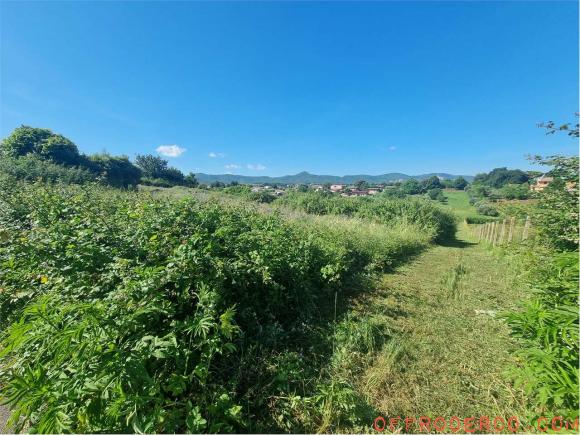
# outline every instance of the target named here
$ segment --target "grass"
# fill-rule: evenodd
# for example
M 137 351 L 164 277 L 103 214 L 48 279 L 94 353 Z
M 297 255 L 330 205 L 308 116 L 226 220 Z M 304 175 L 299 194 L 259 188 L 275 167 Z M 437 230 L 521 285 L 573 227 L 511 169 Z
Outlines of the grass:
M 383 417 L 401 416 L 459 417 L 482 416 L 519 416 L 523 421 L 529 413 L 523 392 L 514 388 L 503 373 L 513 361 L 513 351 L 516 346 L 510 338 L 508 328 L 495 314 L 515 307 L 522 294 L 512 283 L 515 277 L 506 264 L 472 241 L 465 228 L 461 229 L 459 241 L 447 246 L 438 246 L 420 255 L 414 262 L 401 267 L 395 274 L 384 274 L 376 291 L 361 297 L 355 310 L 361 318 L 372 319 L 374 323 L 389 325 L 391 339 L 377 351 L 374 359 L 355 381 L 357 389 Z
M 477 211 L 475 207 L 469 203 L 469 197 L 466 191 L 462 191 L 446 189 L 443 193 L 447 200 L 444 206 L 450 208 L 458 216 L 463 219 L 467 217 L 480 216 Z

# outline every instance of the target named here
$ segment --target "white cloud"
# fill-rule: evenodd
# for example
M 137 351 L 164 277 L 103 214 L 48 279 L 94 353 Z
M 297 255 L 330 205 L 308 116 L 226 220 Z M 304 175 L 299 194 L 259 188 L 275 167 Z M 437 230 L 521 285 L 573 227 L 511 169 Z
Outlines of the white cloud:
M 207 155 L 211 158 L 222 158 L 226 156 L 226 154 L 225 153 L 217 152 L 211 152 Z
M 240 168 L 240 165 L 234 164 L 226 164 L 224 167 L 227 169 L 236 169 Z
M 162 145 L 158 147 L 157 146 L 156 150 L 158 153 L 164 156 L 171 157 L 178 157 L 186 151 L 186 149 L 182 148 L 177 145 Z
M 260 164 L 247 164 L 247 168 L 251 170 L 261 171 L 266 169 L 266 167 Z
M 389 145 L 388 150 L 393 151 L 397 149 L 397 147 L 395 146 L 390 146 Z

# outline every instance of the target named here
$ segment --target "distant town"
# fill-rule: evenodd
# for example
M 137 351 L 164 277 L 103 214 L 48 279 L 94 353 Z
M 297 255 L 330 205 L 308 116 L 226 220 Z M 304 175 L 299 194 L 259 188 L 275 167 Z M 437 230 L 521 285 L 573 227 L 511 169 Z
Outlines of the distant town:
M 284 195 L 286 189 L 291 188 L 301 190 L 310 190 L 318 192 L 329 192 L 339 194 L 342 196 L 369 196 L 377 194 L 384 191 L 385 189 L 394 188 L 401 183 L 393 184 L 388 184 L 384 183 L 376 185 L 370 185 L 363 181 L 353 184 L 332 184 L 328 183 L 324 184 L 296 185 L 280 185 L 276 184 L 272 185 L 266 184 L 252 185 L 251 190 L 253 192 L 268 192 L 278 196 Z

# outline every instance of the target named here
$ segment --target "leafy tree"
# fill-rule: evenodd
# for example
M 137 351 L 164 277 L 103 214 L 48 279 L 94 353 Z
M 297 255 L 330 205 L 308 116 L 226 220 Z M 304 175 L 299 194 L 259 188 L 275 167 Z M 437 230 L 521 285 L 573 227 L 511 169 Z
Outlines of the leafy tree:
M 440 180 L 437 176 L 432 176 L 428 178 L 421 181 L 420 185 L 423 192 L 426 192 L 433 189 L 442 189 L 443 187 Z
M 528 198 L 530 194 L 530 190 L 528 184 L 507 184 L 497 191 L 497 196 L 507 199 L 517 199 L 522 200 Z
M 224 188 L 225 186 L 226 185 L 222 182 L 218 181 L 215 181 L 210 184 L 211 189 L 212 188 Z
M 569 136 L 577 138 L 580 137 L 580 130 L 579 132 L 580 125 L 577 121 L 575 125 L 572 123 L 567 123 L 557 126 L 554 121 L 549 121 L 538 124 L 538 127 L 543 128 L 547 130 L 546 134 L 553 134 L 559 131 L 565 131 Z M 575 113 L 575 116 L 578 117 L 580 113 Z
M 183 185 L 185 182 L 185 177 L 183 173 L 178 169 L 173 167 L 169 167 L 162 173 L 161 178 L 168 181 L 173 184 L 178 185 Z
M 51 130 L 31 127 L 27 126 L 22 126 L 17 128 L 6 138 L 2 142 L 2 154 L 15 157 L 21 156 L 32 153 L 61 164 L 70 165 L 77 165 L 81 163 L 81 158 L 77 146 L 67 138 L 59 134 L 55 134 Z
M 110 185 L 117 187 L 124 187 L 135 186 L 140 183 L 142 173 L 140 169 L 131 163 L 127 156 L 112 156 L 106 153 L 91 155 L 89 159 L 97 165 L 103 181 Z
M 532 159 L 537 163 L 553 168 L 549 172 L 550 176 L 554 177 L 554 181 L 538 194 L 538 204 L 532 218 L 540 240 L 546 245 L 557 250 L 578 250 L 578 221 L 579 217 L 578 184 L 578 174 L 579 160 L 578 156 L 567 157 L 563 156 L 552 156 L 544 158 L 536 156 Z
M 467 192 L 470 198 L 470 202 L 472 205 L 480 200 L 480 199 L 490 197 L 492 189 L 488 186 L 474 183 L 468 186 Z
M 427 190 L 427 195 L 430 199 L 442 202 L 444 202 L 446 199 L 441 189 L 439 188 L 435 188 L 428 191 Z
M 79 164 L 79 154 L 77 146 L 71 141 L 62 135 L 54 134 L 37 144 L 37 152 L 44 157 L 53 160 L 54 162 L 71 165 Z
M 422 189 L 420 183 L 415 179 L 409 179 L 407 180 L 401 184 L 400 189 L 402 192 L 408 195 L 413 195 L 421 193 Z
M 454 180 L 450 180 L 444 179 L 445 180 L 440 180 L 441 183 L 444 188 L 454 188 Z
M 37 148 L 40 143 L 53 135 L 52 131 L 47 129 L 37 128 L 21 125 L 23 126 L 17 128 L 6 138 L 2 141 L 1 146 L 2 153 L 11 156 L 15 157 L 37 152 Z
M 364 180 L 359 180 L 355 182 L 354 185 L 357 190 L 363 190 L 369 187 L 369 183 Z
M 486 173 L 477 174 L 474 179 L 474 184 L 481 184 L 497 188 L 501 188 L 506 184 L 520 184 L 527 183 L 531 177 L 525 172 L 518 169 L 510 170 L 505 167 L 497 168 L 486 174 Z
M 143 176 L 147 178 L 146 183 L 161 186 L 185 185 L 192 181 L 186 182 L 184 174 L 179 169 L 168 166 L 168 161 L 160 157 L 149 154 L 145 155 L 137 155 L 136 159 L 136 163 L 143 172 Z
M 135 162 L 138 167 L 143 171 L 143 176 L 150 178 L 164 178 L 163 175 L 168 167 L 168 161 L 160 157 L 149 154 L 145 155 L 137 155 Z
M 542 175 L 544 173 L 541 171 L 531 170 L 527 170 L 529 171 L 526 171 L 527 175 L 528 175 L 530 180 L 531 180 L 538 177 Z
M 463 190 L 468 186 L 468 182 L 462 177 L 458 177 L 452 181 L 452 187 L 459 190 Z
M 198 186 L 199 184 L 197 179 L 196 178 L 194 173 L 191 172 L 185 176 L 184 181 L 186 186 L 189 187 L 193 188 Z

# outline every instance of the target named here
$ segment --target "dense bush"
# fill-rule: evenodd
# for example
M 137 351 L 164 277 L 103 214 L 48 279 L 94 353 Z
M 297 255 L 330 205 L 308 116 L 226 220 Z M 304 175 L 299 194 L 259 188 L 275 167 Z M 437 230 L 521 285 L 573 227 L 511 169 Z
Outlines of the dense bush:
M 553 156 L 546 159 L 539 159 L 539 162 L 552 168 L 550 174 L 554 177 L 554 181 L 538 195 L 538 202 L 532 213 L 532 217 L 540 242 L 558 251 L 577 250 L 579 241 L 578 236 L 579 204 L 579 179 L 578 175 L 579 161 L 577 156 L 569 157 Z
M 142 177 L 139 183 L 146 186 L 163 187 L 169 188 L 174 186 L 174 184 L 169 181 L 165 179 L 160 178 L 156 178 Z
M 501 189 L 498 189 L 496 196 L 499 198 L 511 200 L 514 199 L 520 199 L 518 200 L 528 199 L 530 196 L 530 188 L 528 184 L 508 184 L 504 185 Z
M 408 179 L 401 184 L 400 189 L 402 192 L 408 195 L 413 195 L 421 193 L 423 188 L 422 187 L 420 183 L 415 179 Z
M 472 216 L 467 216 L 464 221 L 468 224 L 484 224 L 490 222 L 496 221 L 497 219 L 493 217 L 481 216 L 474 215 Z
M 137 155 L 135 161 L 137 165 L 143 173 L 144 183 L 142 183 L 161 187 L 168 186 L 179 186 L 196 187 L 198 183 L 193 173 L 185 175 L 179 170 L 173 167 L 170 167 L 168 161 L 158 156 L 148 155 Z
M 523 385 L 530 397 L 537 416 L 549 414 L 564 416 L 571 420 L 578 417 L 579 402 L 579 320 L 578 287 L 578 157 L 552 156 L 548 158 L 535 157 L 538 163 L 551 167 L 549 174 L 554 177 L 554 181 L 538 195 L 538 202 L 531 209 L 531 220 L 535 235 L 531 245 L 522 248 L 523 252 L 517 252 L 525 260 L 524 264 L 527 271 L 526 285 L 532 290 L 531 298 L 517 311 L 509 313 L 506 317 L 514 335 L 522 345 L 518 354 L 520 364 L 511 371 L 512 375 L 519 384 Z
M 336 214 L 350 216 L 354 215 L 358 209 L 361 201 L 369 200 L 365 198 L 343 197 L 335 195 L 329 192 L 295 191 L 288 191 L 285 195 L 276 201 L 276 204 L 282 205 L 291 208 L 304 211 L 307 213 L 320 215 L 331 214 Z
M 262 204 L 267 204 L 271 203 L 276 200 L 276 196 L 272 193 L 266 190 L 257 192 L 251 190 L 251 187 L 247 185 L 241 185 L 236 184 L 223 188 L 222 192 L 227 194 L 234 195 L 238 196 L 246 200 L 257 203 Z
M 451 187 L 455 189 L 462 190 L 464 190 L 468 185 L 469 184 L 465 178 L 461 177 L 459 177 L 451 181 Z
M 578 252 L 553 255 L 546 251 L 533 256 L 528 266 L 533 272 L 527 279 L 535 297 L 523 305 L 522 310 L 508 314 L 506 318 L 512 330 L 513 336 L 520 341 L 521 346 L 517 354 L 521 364 L 510 371 L 517 383 L 525 388 L 526 392 L 532 399 L 538 414 L 543 415 L 547 412 L 571 419 L 578 418 L 579 358 L 578 307 Z
M 499 211 L 497 209 L 497 208 L 490 204 L 485 202 L 479 202 L 475 204 L 477 212 L 482 215 L 487 216 L 491 216 L 495 217 L 500 215 Z
M 443 202 L 446 200 L 445 195 L 444 197 L 442 189 L 438 188 L 435 188 L 428 190 L 426 194 L 429 199 L 438 201 Z
M 138 186 L 141 178 L 141 172 L 138 167 L 132 164 L 126 156 L 112 156 L 105 153 L 102 153 L 89 156 L 90 161 L 95 164 L 100 175 L 99 176 L 100 180 L 106 184 L 116 187 Z
M 276 198 L 276 196 L 266 191 L 261 191 L 263 192 L 250 192 L 247 196 L 249 200 L 259 203 L 263 203 L 265 204 L 272 203 Z
M 98 174 L 91 170 L 76 166 L 65 166 L 48 161 L 34 155 L 30 154 L 19 158 L 15 157 L 3 156 L 0 159 L 0 173 L 11 176 L 17 179 L 29 181 L 41 180 L 47 182 L 61 182 L 71 184 L 81 184 L 92 181 L 97 179 Z
M 401 188 L 395 187 L 386 187 L 379 195 L 384 197 L 387 198 L 404 198 L 408 195 L 402 191 Z
M 350 350 L 349 337 L 335 338 L 331 319 L 338 293 L 343 301 L 362 271 L 387 268 L 425 247 L 429 240 L 419 226 L 401 223 L 389 229 L 377 224 L 366 229 L 363 222 L 353 224 L 338 216 L 333 223 L 320 216 L 308 222 L 207 201 L 157 199 L 145 194 L 94 186 L 32 185 L 0 177 L 0 320 L 3 332 L 0 347 L 0 386 L 15 412 L 13 421 L 30 425 L 31 430 L 45 432 L 148 432 L 317 431 L 372 421 L 367 414 L 360 422 L 366 406 L 350 385 L 321 366 L 330 363 L 333 345 Z
M 425 179 L 420 182 L 421 190 L 423 192 L 428 192 L 429 190 L 436 189 L 441 189 L 444 187 L 440 179 L 436 176 L 432 176 L 430 177 Z
M 29 154 L 34 154 L 53 161 L 53 162 L 68 165 L 78 165 L 83 158 L 74 143 L 62 135 L 53 133 L 52 130 L 23 126 L 17 128 L 7 137 L 0 144 L 0 153 L 7 156 L 13 157 L 17 157 Z
M 507 184 L 520 184 L 527 183 L 530 177 L 527 173 L 518 169 L 512 170 L 503 167 L 501 168 L 496 168 L 488 173 L 477 174 L 473 180 L 473 184 L 483 185 L 495 188 L 500 188 Z
M 311 192 L 304 193 L 290 192 L 275 202 L 290 208 L 302 210 L 308 213 L 323 215 L 328 214 L 342 215 L 363 218 L 379 223 L 389 225 L 394 225 L 398 223 L 411 223 L 420 227 L 434 240 L 440 240 L 455 237 L 456 225 L 454 216 L 431 202 L 426 200 L 411 198 L 406 199 L 388 198 L 383 196 L 376 198 L 369 198 L 343 197 L 330 194 Z

